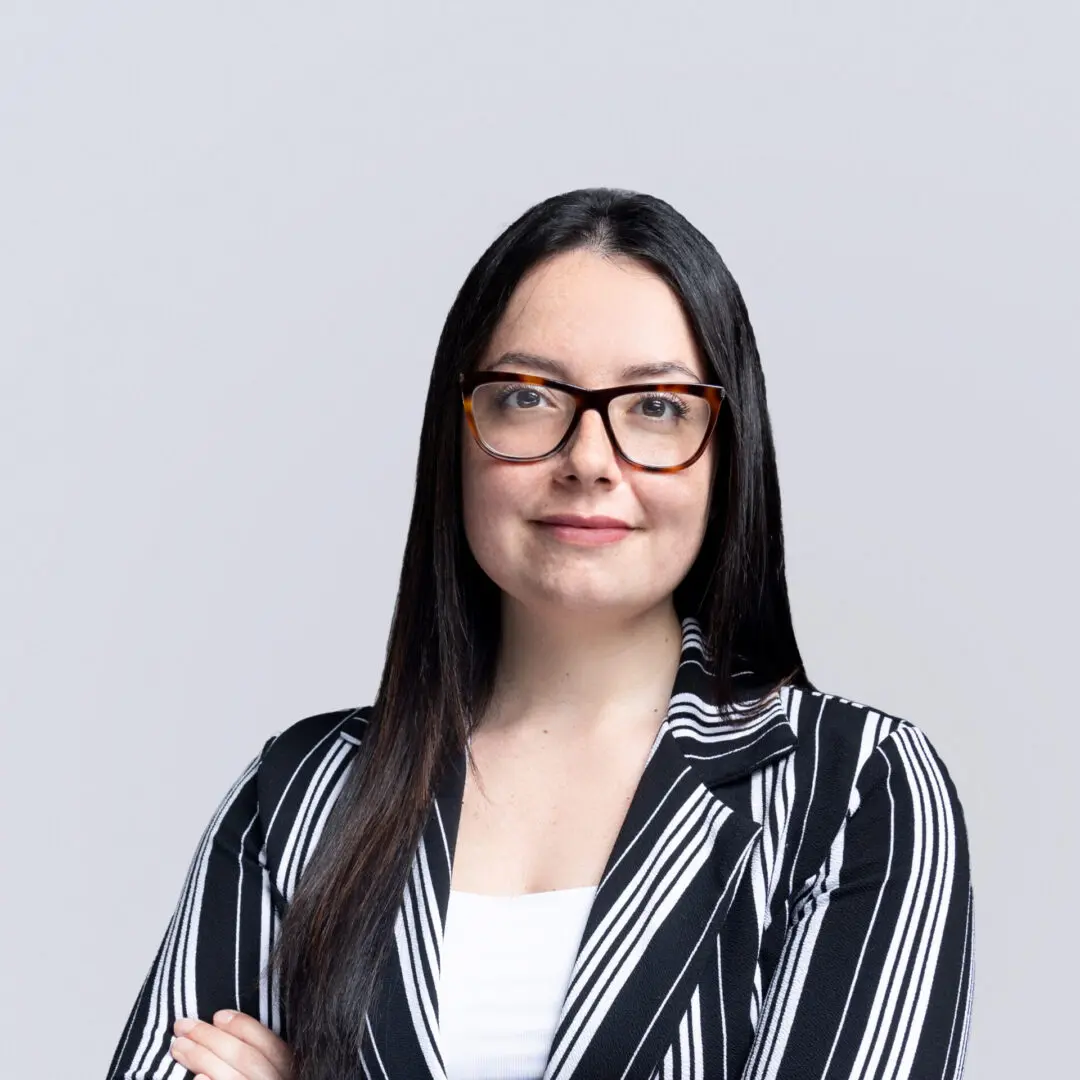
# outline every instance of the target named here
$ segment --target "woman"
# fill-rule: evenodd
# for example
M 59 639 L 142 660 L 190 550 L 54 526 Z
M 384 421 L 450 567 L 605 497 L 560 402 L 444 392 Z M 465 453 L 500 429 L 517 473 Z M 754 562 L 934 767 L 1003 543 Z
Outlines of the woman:
M 786 593 L 778 481 L 758 352 L 739 290 L 712 245 L 665 202 L 635 193 L 583 189 L 544 201 L 508 227 L 470 272 L 450 312 L 435 356 L 421 437 L 416 494 L 383 676 L 374 706 L 306 718 L 270 740 L 228 794 L 203 835 L 177 908 L 115 1053 L 109 1076 L 273 1080 L 675 1077 L 960 1077 L 971 1001 L 971 891 L 963 814 L 947 772 L 923 733 L 910 722 L 814 689 L 803 671 Z

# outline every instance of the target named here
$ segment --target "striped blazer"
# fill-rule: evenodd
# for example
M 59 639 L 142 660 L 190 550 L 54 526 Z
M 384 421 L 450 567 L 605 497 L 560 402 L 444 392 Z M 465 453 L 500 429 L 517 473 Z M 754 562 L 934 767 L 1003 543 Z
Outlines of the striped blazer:
M 698 623 L 685 618 L 681 659 L 670 703 L 601 879 L 579 944 L 543 1080 L 761 1080 L 955 1078 L 962 1075 L 972 998 L 972 895 L 964 819 L 951 778 L 923 732 L 910 722 L 836 696 L 789 687 L 770 696 L 765 712 L 750 721 L 745 704 L 716 708 Z M 288 1039 L 277 985 L 264 968 L 282 919 L 363 737 L 369 709 L 354 709 L 308 717 L 270 739 L 228 792 L 199 842 L 177 906 L 115 1050 L 109 1080 L 191 1080 L 169 1054 L 172 1021 L 181 1014 L 209 1019 L 220 1007 L 242 1009 Z M 432 805 L 395 924 L 396 948 L 363 1031 L 357 1031 L 357 1076 L 373 1080 L 444 1079 L 439 1033 L 439 958 L 465 773 L 463 759 L 446 772 Z

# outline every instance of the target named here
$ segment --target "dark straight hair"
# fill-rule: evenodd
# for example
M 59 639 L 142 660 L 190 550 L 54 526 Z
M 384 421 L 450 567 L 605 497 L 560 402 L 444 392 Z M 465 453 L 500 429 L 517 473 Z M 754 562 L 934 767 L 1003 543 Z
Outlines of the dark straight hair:
M 760 686 L 808 685 L 791 622 L 785 574 L 779 487 L 761 365 L 741 292 L 713 245 L 667 202 L 644 194 L 603 188 L 577 190 L 550 198 L 529 209 L 494 241 L 471 270 L 450 309 L 435 353 L 420 439 L 414 501 L 381 682 L 356 759 L 284 920 L 274 958 L 298 1080 L 338 1080 L 354 1071 L 365 1018 L 393 943 L 393 929 L 411 865 L 442 768 L 467 749 L 468 737 L 493 688 L 501 615 L 499 590 L 477 565 L 466 540 L 461 514 L 461 453 L 463 414 L 457 376 L 477 366 L 517 284 L 527 272 L 555 254 L 580 249 L 638 260 L 666 282 L 682 304 L 710 379 L 727 390 L 714 438 L 717 454 L 709 518 L 698 557 L 674 594 L 677 613 L 699 618 L 715 673 L 718 703 L 735 700 L 734 672 L 748 670 Z

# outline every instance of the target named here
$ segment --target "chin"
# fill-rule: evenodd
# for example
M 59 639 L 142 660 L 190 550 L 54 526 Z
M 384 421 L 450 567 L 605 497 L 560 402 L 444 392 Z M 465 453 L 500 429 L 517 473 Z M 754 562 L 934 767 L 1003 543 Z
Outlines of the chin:
M 617 611 L 636 612 L 650 607 L 662 599 L 662 594 L 656 594 L 655 584 L 649 586 L 642 582 L 639 587 L 625 579 L 568 576 L 557 579 L 520 581 L 507 591 L 526 607 L 537 607 L 550 611 L 555 610 L 579 616 L 600 615 Z

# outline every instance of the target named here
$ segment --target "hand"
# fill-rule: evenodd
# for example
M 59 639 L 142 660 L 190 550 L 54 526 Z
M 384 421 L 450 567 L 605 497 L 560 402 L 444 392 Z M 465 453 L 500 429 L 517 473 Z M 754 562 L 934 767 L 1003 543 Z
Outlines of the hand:
M 292 1054 L 283 1040 L 251 1016 L 230 1010 L 222 1010 L 214 1015 L 212 1024 L 189 1018 L 178 1019 L 173 1026 L 177 1036 L 170 1050 L 174 1059 L 197 1075 L 197 1080 L 292 1080 L 293 1072 Z

